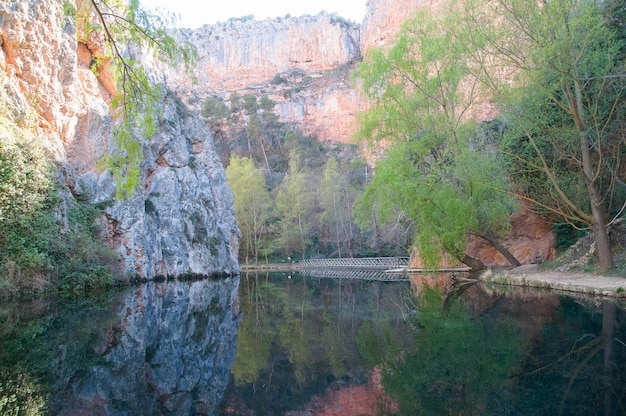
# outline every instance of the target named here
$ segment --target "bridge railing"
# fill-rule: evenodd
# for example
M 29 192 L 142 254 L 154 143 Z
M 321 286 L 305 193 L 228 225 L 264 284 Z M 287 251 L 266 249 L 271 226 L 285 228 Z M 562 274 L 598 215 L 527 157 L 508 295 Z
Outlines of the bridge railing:
M 353 279 L 366 280 L 389 281 L 404 281 L 409 280 L 409 275 L 402 273 L 387 273 L 383 270 L 348 269 L 346 268 L 307 268 L 300 271 L 303 276 L 317 278 Z
M 311 259 L 303 260 L 298 263 L 298 267 L 303 268 L 322 268 L 376 270 L 384 270 L 404 268 L 408 267 L 409 261 L 409 257 L 372 257 L 370 258 L 344 258 L 322 259 Z

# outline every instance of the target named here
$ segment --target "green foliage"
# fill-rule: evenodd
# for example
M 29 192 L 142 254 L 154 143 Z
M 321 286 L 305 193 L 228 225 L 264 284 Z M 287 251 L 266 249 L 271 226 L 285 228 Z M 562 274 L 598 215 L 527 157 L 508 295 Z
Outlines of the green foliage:
M 129 123 L 123 122 L 116 131 L 115 138 L 115 143 L 117 147 L 106 159 L 106 167 L 112 171 L 114 181 L 117 185 L 116 196 L 119 199 L 125 199 L 133 195 L 141 180 L 140 175 L 140 168 L 143 158 L 142 145 L 133 134 L 132 127 Z M 126 117 L 131 117 L 129 113 Z
M 64 0 L 63 3 L 63 12 L 64 16 L 75 17 L 76 17 L 76 8 L 74 4 L 68 0 Z
M 14 376 L 7 374 L 2 374 L 5 372 L 0 369 L 0 414 L 7 416 L 37 416 L 45 413 L 46 407 L 46 396 L 42 392 L 38 382 L 34 381 L 28 374 L 18 374 Z
M 143 9 L 137 0 L 127 2 L 119 0 L 90 0 L 79 14 L 79 19 L 85 32 L 83 36 L 94 30 L 101 30 L 106 33 L 107 49 L 102 57 L 113 61 L 114 79 L 117 83 L 118 92 L 113 99 L 113 105 L 118 122 L 114 136 L 115 146 L 106 161 L 107 167 L 112 170 L 115 181 L 118 185 L 117 198 L 126 198 L 132 195 L 140 182 L 139 173 L 141 162 L 143 158 L 141 147 L 143 139 L 149 139 L 154 135 L 160 116 L 162 96 L 161 87 L 151 83 L 143 65 L 141 56 L 133 56 L 133 48 L 139 48 L 144 53 L 152 53 L 155 59 L 173 65 L 182 63 L 189 72 L 197 57 L 195 49 L 190 43 L 178 44 L 173 37 L 168 34 L 168 26 L 174 22 L 173 17 L 153 14 Z M 96 17 L 97 24 L 92 23 L 92 17 Z
M 213 134 L 220 130 L 227 121 L 230 114 L 229 108 L 226 105 L 221 99 L 209 95 L 205 100 L 202 107 L 201 114 L 203 118 L 212 129 Z
M 377 162 L 374 179 L 357 202 L 356 215 L 361 226 L 375 216 L 382 222 L 391 222 L 402 216 L 409 217 L 416 234 L 413 240 L 427 266 L 437 267 L 442 252 L 447 252 L 460 260 L 464 259 L 465 245 L 470 234 L 486 234 L 502 232 L 514 207 L 512 200 L 506 193 L 508 186 L 504 172 L 492 149 L 493 142 L 482 137 L 474 124 L 465 121 L 466 115 L 478 101 L 481 91 L 470 66 L 473 47 L 465 44 L 456 13 L 451 11 L 446 15 L 432 15 L 424 11 L 406 22 L 395 45 L 389 51 L 373 50 L 359 66 L 356 76 L 362 81 L 364 91 L 373 102 L 372 107 L 361 115 L 361 123 L 357 137 L 373 146 L 382 141 L 388 143 L 384 157 Z
M 59 202 L 54 191 L 50 191 L 44 205 L 32 214 L 0 224 L 0 295 L 7 295 L 21 291 L 40 291 L 58 289 L 69 292 L 111 286 L 116 282 L 112 271 L 118 257 L 100 240 L 100 229 L 95 220 L 102 215 L 102 207 L 88 204 L 78 203 L 69 210 L 68 217 L 69 230 L 64 230 L 54 217 Z
M 279 85 L 288 82 L 280 75 L 282 74 L 276 74 L 272 79 L 270 82 L 275 85 Z
M 351 178 L 348 170 L 344 169 L 334 157 L 330 157 L 327 161 L 323 174 L 319 190 L 319 196 L 318 198 L 321 210 L 320 219 L 321 223 L 328 227 L 328 232 L 332 237 L 328 238 L 333 242 L 336 247 L 336 256 L 340 258 L 343 257 L 352 257 L 355 255 L 353 246 L 356 232 L 352 217 L 353 205 L 360 187 L 350 183 Z
M 41 206 L 52 184 L 51 176 L 52 172 L 52 167 L 39 140 L 16 126 L 4 117 L 0 117 L 0 223 L 10 220 L 16 220 L 33 213 Z
M 566 250 L 580 239 L 586 235 L 588 231 L 577 229 L 568 224 L 557 223 L 552 227 L 555 237 L 555 247 L 558 252 L 562 252 Z
M 282 244 L 286 251 L 287 256 L 295 252 L 299 252 L 302 259 L 306 258 L 306 253 L 308 248 L 311 243 L 313 195 L 308 190 L 312 188 L 307 185 L 307 176 L 305 172 L 302 168 L 300 155 L 297 151 L 293 151 L 290 156 L 288 173 L 280 187 L 276 199 L 276 208 L 280 218 L 281 236 Z
M 245 255 L 246 263 L 252 258 L 256 264 L 260 255 L 267 255 L 271 245 L 269 233 L 270 220 L 272 213 L 272 201 L 266 186 L 263 171 L 255 167 L 252 159 L 233 156 L 226 170 L 227 181 L 233 193 L 235 205 L 235 211 L 239 228 L 242 232 L 242 240 L 240 246 L 240 255 Z
M 616 28 L 615 21 L 620 19 L 612 3 L 570 0 L 539 4 L 531 0 L 501 0 L 497 2 L 479 2 L 478 7 L 469 7 L 465 14 L 471 16 L 472 25 L 482 29 L 474 34 L 483 40 L 484 51 L 491 54 L 491 65 L 483 67 L 492 79 L 505 68 L 515 75 L 516 82 L 493 83 L 494 94 L 502 106 L 510 137 L 503 145 L 511 159 L 512 173 L 525 197 L 556 218 L 575 227 L 582 226 L 593 230 L 601 269 L 610 269 L 613 265 L 604 219 L 609 211 L 616 212 L 624 203 L 624 187 L 619 170 L 626 148 L 623 138 L 624 131 L 626 79 L 624 72 L 623 52 L 625 47 L 623 29 Z M 501 17 L 495 24 L 494 15 Z
M 247 94 L 243 96 L 243 102 L 242 107 L 245 113 L 249 115 L 256 114 L 258 107 L 257 99 L 256 95 L 252 94 Z

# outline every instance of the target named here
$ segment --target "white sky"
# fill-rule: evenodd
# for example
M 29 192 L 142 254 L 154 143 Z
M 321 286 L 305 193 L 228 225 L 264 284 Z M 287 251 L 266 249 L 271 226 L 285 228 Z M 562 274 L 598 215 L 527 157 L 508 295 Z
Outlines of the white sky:
M 346 19 L 361 23 L 365 15 L 365 8 L 366 0 L 249 0 L 139 0 L 141 5 L 149 9 L 162 8 L 181 15 L 176 26 L 190 28 L 196 28 L 206 24 L 211 24 L 221 21 L 225 21 L 232 17 L 240 17 L 250 15 L 254 15 L 257 20 L 262 20 L 266 18 L 282 17 L 288 14 L 295 17 L 306 14 L 315 15 L 324 10 L 330 13 L 335 12 Z

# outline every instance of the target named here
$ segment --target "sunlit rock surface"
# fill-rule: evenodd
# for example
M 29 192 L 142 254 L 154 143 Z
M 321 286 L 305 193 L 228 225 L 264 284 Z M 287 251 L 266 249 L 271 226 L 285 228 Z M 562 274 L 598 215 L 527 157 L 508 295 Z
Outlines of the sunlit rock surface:
M 99 46 L 92 35 L 83 42 L 74 17 L 68 12 L 74 5 L 73 1 L 34 0 L 14 1 L 0 2 L 0 95 L 1 121 L 29 131 L 45 143 L 58 167 L 64 203 L 59 208 L 59 219 L 67 225 L 67 211 L 75 199 L 90 202 L 106 202 L 109 206 L 104 222 L 108 241 L 120 256 L 120 271 L 132 276 L 151 278 L 157 275 L 204 274 L 237 274 L 238 231 L 235 221 L 232 195 L 225 181 L 224 169 L 214 152 L 212 137 L 197 115 L 193 115 L 168 91 L 162 95 L 164 112 L 154 138 L 143 142 L 144 159 L 141 168 L 141 184 L 132 198 L 124 201 L 116 199 L 116 185 L 104 163 L 113 143 L 113 122 L 108 104 L 111 100 L 111 79 L 101 72 L 97 78 L 88 67 Z M 164 76 L 155 69 L 152 74 L 153 81 L 161 84 Z
M 239 278 L 228 278 L 221 281 L 202 280 L 190 283 L 176 281 L 165 283 L 148 283 L 128 292 L 118 307 L 117 319 L 106 328 L 102 328 L 102 335 L 92 352 L 101 357 L 88 367 L 82 367 L 82 361 L 66 354 L 66 350 L 76 350 L 70 346 L 60 349 L 54 372 L 59 376 L 58 394 L 51 408 L 51 414 L 70 416 L 85 415 L 215 415 L 222 400 L 236 352 L 237 329 L 241 314 L 238 295 Z

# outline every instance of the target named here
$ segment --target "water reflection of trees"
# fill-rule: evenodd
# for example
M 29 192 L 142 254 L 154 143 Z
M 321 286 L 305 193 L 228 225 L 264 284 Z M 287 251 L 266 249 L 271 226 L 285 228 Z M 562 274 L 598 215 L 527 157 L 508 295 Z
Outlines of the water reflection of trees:
M 408 283 L 369 282 L 356 280 L 303 278 L 299 276 L 250 274 L 241 278 L 240 295 L 244 317 L 240 324 L 237 357 L 232 370 L 234 380 L 227 406 L 243 412 L 244 407 L 252 408 L 256 414 L 283 414 L 287 411 L 297 409 L 328 388 L 368 383 L 372 367 L 361 353 L 358 341 L 365 327 L 382 328 L 394 339 L 408 338 L 410 331 L 398 308 L 404 304 L 411 291 Z M 242 397 L 245 403 L 235 403 L 236 397 Z
M 398 405 L 399 414 L 415 415 L 422 414 L 504 415 L 509 414 L 611 415 L 626 414 L 623 401 L 626 393 L 626 349 L 620 329 L 624 319 L 624 311 L 613 301 L 592 302 L 588 297 L 579 299 L 534 291 L 511 290 L 507 293 L 479 284 L 453 283 L 448 279 L 421 278 L 413 284 L 418 295 L 418 313 L 412 320 L 414 331 L 411 341 L 403 346 L 378 334 L 369 334 L 368 345 L 372 361 L 383 362 L 383 384 L 387 392 Z

